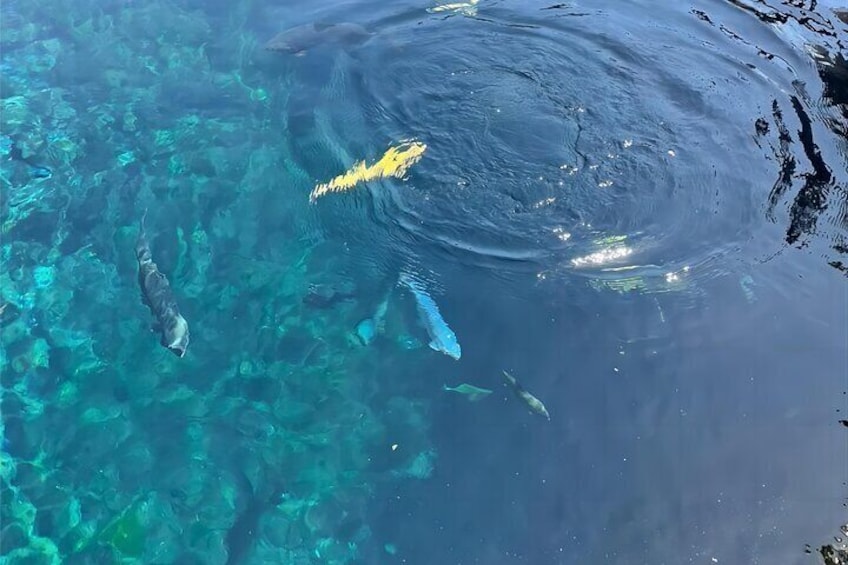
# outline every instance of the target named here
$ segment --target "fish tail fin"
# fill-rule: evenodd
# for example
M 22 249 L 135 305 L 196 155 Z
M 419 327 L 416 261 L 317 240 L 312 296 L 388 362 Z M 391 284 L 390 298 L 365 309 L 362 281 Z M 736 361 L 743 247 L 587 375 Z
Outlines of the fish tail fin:
M 148 208 L 145 208 L 139 223 L 139 227 L 138 240 L 139 244 L 146 241 L 146 219 L 148 211 Z
M 504 376 L 508 384 L 512 387 L 514 391 L 520 393 L 524 392 L 524 388 L 522 385 L 512 374 L 505 370 L 503 370 Z
M 232 472 L 236 483 L 244 490 L 247 496 L 255 496 L 256 490 L 252 482 L 247 475 L 244 470 L 237 466 L 234 467 Z
M 139 261 L 145 261 L 149 259 L 149 253 L 150 255 L 146 234 L 145 223 L 148 209 L 146 207 L 145 209 L 139 225 L 139 230 L 136 242 L 136 255 Z

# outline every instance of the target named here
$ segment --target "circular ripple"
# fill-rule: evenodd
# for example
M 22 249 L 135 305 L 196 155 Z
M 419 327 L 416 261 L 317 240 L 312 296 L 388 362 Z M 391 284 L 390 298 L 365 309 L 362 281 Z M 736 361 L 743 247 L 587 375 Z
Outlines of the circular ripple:
M 510 13 L 492 11 L 480 18 L 429 19 L 403 35 L 403 44 L 392 49 L 363 49 L 360 66 L 369 69 L 354 92 L 373 136 L 383 140 L 416 137 L 429 145 L 424 159 L 412 169 L 407 184 L 387 183 L 374 190 L 375 215 L 406 253 L 436 250 L 460 256 L 464 262 L 544 273 L 640 265 L 679 269 L 737 248 L 750 238 L 760 216 L 759 206 L 773 173 L 745 126 L 752 124 L 773 83 L 744 64 L 712 50 L 701 38 L 682 36 L 672 28 L 651 28 L 644 18 L 606 18 L 602 12 L 579 18 L 549 18 L 515 24 Z M 629 29 L 612 29 L 624 21 Z M 707 75 L 692 69 L 711 69 Z

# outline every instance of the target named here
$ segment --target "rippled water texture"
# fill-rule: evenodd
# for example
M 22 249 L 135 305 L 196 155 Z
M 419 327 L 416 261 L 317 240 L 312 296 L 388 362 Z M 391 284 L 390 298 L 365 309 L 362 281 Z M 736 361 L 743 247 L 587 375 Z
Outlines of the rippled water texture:
M 691 3 L 551 1 L 394 2 L 32 0 L 0 2 L 2 63 L 0 301 L 2 424 L 0 555 L 8 563 L 264 563 L 321 564 L 819 563 L 844 549 L 848 528 L 848 291 L 848 12 L 831 2 L 706 0 Z M 137 283 L 136 237 L 144 213 L 151 252 L 192 332 L 185 358 L 163 348 Z
M 780 249 L 780 244 L 763 245 L 764 234 L 772 235 L 766 219 L 784 229 L 787 245 L 811 245 L 839 269 L 845 227 L 844 142 L 824 128 L 841 116 L 807 85 L 818 84 L 807 53 L 785 39 L 782 28 L 765 29 L 737 10 L 720 5 L 714 19 L 701 10 L 664 10 L 661 18 L 641 18 L 642 5 L 586 8 L 578 5 L 512 7 L 498 2 L 475 17 L 431 18 L 406 31 L 397 23 L 384 24 L 384 42 L 400 41 L 400 47 L 360 51 L 364 78 L 356 92 L 356 105 L 364 107 L 367 126 L 389 138 L 399 132 L 428 139 L 431 150 L 419 173 L 430 181 L 380 197 L 384 222 L 413 249 L 432 248 L 498 270 L 526 267 L 544 276 L 587 266 L 655 266 L 668 272 L 715 261 L 699 270 L 702 276 L 738 269 L 738 261 L 763 260 Z M 597 255 L 609 248 L 607 237 L 622 238 L 619 249 Z M 733 31 L 754 28 L 748 40 Z

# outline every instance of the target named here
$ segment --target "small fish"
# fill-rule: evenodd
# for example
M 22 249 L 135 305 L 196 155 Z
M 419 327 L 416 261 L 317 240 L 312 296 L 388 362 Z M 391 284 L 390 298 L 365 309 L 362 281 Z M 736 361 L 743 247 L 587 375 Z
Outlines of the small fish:
M 450 391 L 465 395 L 467 396 L 468 400 L 475 402 L 492 393 L 491 390 L 478 387 L 465 383 L 463 383 L 455 387 L 451 387 L 446 384 L 442 386 L 444 391 Z
M 143 301 L 150 309 L 156 319 L 155 327 L 161 334 L 160 344 L 182 359 L 185 354 L 189 341 L 189 330 L 187 322 L 181 314 L 166 276 L 160 272 L 152 257 L 145 233 L 145 220 L 147 211 L 141 219 L 139 235 L 136 244 L 136 253 L 139 267 L 138 280 L 141 288 Z
M 48 168 L 37 163 L 30 157 L 24 157 L 22 149 L 13 141 L 6 135 L 4 141 L 9 140 L 5 143 L 12 143 L 9 146 L 9 157 L 14 160 L 24 163 L 28 168 L 28 172 L 31 179 L 48 179 L 52 177 L 52 171 Z
M 532 394 L 526 391 L 518 381 L 511 374 L 504 370 L 503 373 L 508 383 L 512 388 L 518 397 L 525 402 L 532 411 L 545 417 L 550 421 L 550 415 L 542 402 Z
M 319 308 L 329 308 L 335 305 L 339 302 L 355 298 L 355 288 L 353 284 L 344 281 L 336 283 L 328 283 L 310 284 L 307 292 L 303 299 L 304 303 L 312 307 Z
M 412 293 L 415 298 L 420 316 L 431 339 L 428 345 L 433 350 L 442 352 L 454 359 L 459 360 L 461 356 L 461 348 L 456 336 L 442 316 L 435 302 L 423 288 L 407 274 L 402 274 L 398 282 L 407 287 Z

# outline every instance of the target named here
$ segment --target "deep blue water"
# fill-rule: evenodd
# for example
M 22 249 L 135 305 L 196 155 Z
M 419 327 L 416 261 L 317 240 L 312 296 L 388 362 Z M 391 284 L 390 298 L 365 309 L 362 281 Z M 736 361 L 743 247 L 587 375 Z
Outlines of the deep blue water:
M 226 563 L 228 551 L 244 563 L 499 564 L 822 563 L 818 551 L 848 519 L 848 329 L 848 17 L 828 3 L 696 2 L 522 2 L 482 0 L 466 12 L 427 12 L 428 2 L 112 2 L 94 5 L 43 0 L 4 5 L 4 30 L 38 29 L 3 41 L 4 134 L 20 148 L 3 156 L 4 333 L 3 386 L 4 452 L 19 466 L 4 483 L 5 500 L 25 495 L 37 512 L 31 535 L 53 539 L 67 563 L 116 563 L 108 524 L 138 500 L 147 500 L 147 538 L 137 562 Z M 135 286 L 134 237 L 145 208 L 156 261 L 167 275 L 193 334 L 187 356 L 178 360 L 158 344 Z M 405 178 L 376 181 L 309 203 L 312 187 L 410 137 L 428 145 Z M 429 349 L 410 294 L 395 283 L 403 270 L 420 276 L 463 348 L 459 361 Z M 372 35 L 358 43 L 326 33 L 298 55 L 269 52 L 261 46 L 280 31 L 317 21 L 359 23 Z M 365 348 L 350 334 L 387 299 L 386 332 Z M 503 385 L 506 369 L 547 406 L 550 421 L 532 413 Z M 305 528 L 279 504 L 281 495 L 319 507 Z M 304 297 L 310 283 L 351 297 L 312 306 Z M 476 403 L 441 388 L 464 382 L 494 391 Z M 397 475 L 423 452 L 433 469 L 421 479 Z M 62 526 L 69 497 L 82 500 L 82 527 Z M 51 346 L 50 366 L 38 366 L 29 350 L 38 338 Z M 105 368 L 91 371 L 69 333 L 90 347 Z M 38 268 L 51 265 L 56 279 L 39 287 Z M 96 408 L 109 425 L 79 423 Z M 67 136 L 80 150 L 76 156 L 57 141 Z M 39 414 L 27 413 L 25 397 L 43 406 Z M 342 540 L 338 547 L 314 545 L 321 538 Z

